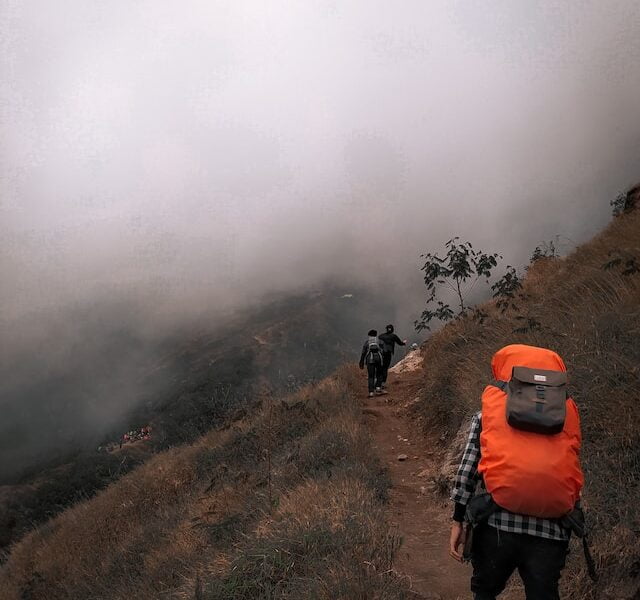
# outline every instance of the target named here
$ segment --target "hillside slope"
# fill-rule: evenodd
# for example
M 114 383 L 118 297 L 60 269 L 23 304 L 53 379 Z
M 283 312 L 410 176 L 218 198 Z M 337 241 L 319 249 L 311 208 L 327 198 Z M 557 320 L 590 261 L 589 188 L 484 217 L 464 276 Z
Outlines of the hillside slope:
M 19 542 L 0 571 L 0 588 L 5 599 L 110 599 L 204 598 L 208 599 L 301 598 L 345 599 L 371 597 L 406 598 L 407 586 L 390 567 L 398 540 L 387 530 L 382 510 L 388 482 L 372 452 L 359 407 L 348 391 L 349 371 L 281 400 L 266 398 L 260 410 L 230 428 L 210 432 L 193 445 L 162 452 L 93 498 L 66 511 Z
M 586 479 L 584 502 L 593 531 L 593 551 L 601 573 L 600 581 L 596 587 L 587 578 L 581 555 L 575 552 L 568 572 L 563 579 L 565 599 L 603 598 L 620 600 L 640 597 L 640 504 L 637 499 L 640 493 L 640 210 L 636 209 L 615 218 L 606 230 L 565 258 L 547 258 L 536 261 L 528 271 L 517 306 L 502 314 L 492 302 L 480 307 L 483 314 L 457 320 L 433 336 L 423 349 L 425 357 L 424 386 L 419 401 L 412 407 L 425 431 L 438 433 L 448 457 L 438 479 L 440 486 L 446 493 L 450 486 L 466 435 L 469 416 L 479 408 L 481 392 L 491 379 L 490 360 L 494 352 L 509 343 L 523 343 L 552 348 L 563 357 L 569 370 L 571 391 L 579 406 L 583 431 L 583 463 Z
M 232 317 L 212 319 L 147 339 L 137 345 L 136 361 L 131 361 L 131 339 L 136 337 L 135 324 L 110 311 L 98 311 L 98 321 L 87 340 L 71 349 L 65 361 L 53 361 L 56 368 L 46 368 L 48 351 L 21 363 L 22 377 L 30 385 L 11 385 L 10 378 L 1 377 L 3 417 L 0 430 L 0 553 L 32 528 L 119 479 L 155 453 L 176 445 L 192 442 L 211 429 L 239 419 L 259 405 L 259 394 L 268 389 L 283 395 L 311 381 L 321 379 L 358 352 L 360 339 L 370 325 L 364 320 L 374 316 L 381 320 L 390 310 L 367 290 L 351 289 L 351 297 L 343 297 L 344 290 L 328 287 L 319 292 L 272 298 L 260 306 L 236 312 Z M 97 447 L 116 442 L 124 432 L 153 424 L 153 439 L 111 453 L 97 452 Z M 84 423 L 82 416 L 87 404 L 99 404 L 101 417 Z M 129 399 L 120 396 L 125 388 Z

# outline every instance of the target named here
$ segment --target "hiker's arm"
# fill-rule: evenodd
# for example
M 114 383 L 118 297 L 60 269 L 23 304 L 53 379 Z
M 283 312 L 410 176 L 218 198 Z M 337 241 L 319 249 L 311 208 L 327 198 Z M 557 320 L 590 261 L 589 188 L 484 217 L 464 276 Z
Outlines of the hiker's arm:
M 458 522 L 464 521 L 464 514 L 466 506 L 474 494 L 478 478 L 478 473 L 477 469 L 480 457 L 480 439 L 479 441 L 481 426 L 480 416 L 479 413 L 472 417 L 469 435 L 467 441 L 458 470 L 455 477 L 451 497 L 454 502 L 454 510 L 453 519 Z
M 454 521 L 452 525 L 450 536 L 450 545 L 449 552 L 451 557 L 460 562 L 463 562 L 463 554 L 467 536 L 467 530 L 463 523 Z
M 472 419 L 468 438 L 454 482 L 451 498 L 454 502 L 453 522 L 451 527 L 449 552 L 451 557 L 460 562 L 463 560 L 463 551 L 467 535 L 467 530 L 464 523 L 467 504 L 475 492 L 478 476 L 477 468 L 480 456 L 479 438 L 481 427 L 479 414 L 475 414 Z
M 452 517 L 453 521 L 461 523 L 464 522 L 466 511 L 466 505 L 458 502 L 454 502 L 454 511 Z
M 359 363 L 359 366 L 361 369 L 364 368 L 364 364 L 365 358 L 368 348 L 366 342 L 365 345 L 363 347 Z
M 400 346 L 404 346 L 406 343 L 407 342 L 402 340 L 396 335 L 398 334 L 394 334 L 394 341 Z

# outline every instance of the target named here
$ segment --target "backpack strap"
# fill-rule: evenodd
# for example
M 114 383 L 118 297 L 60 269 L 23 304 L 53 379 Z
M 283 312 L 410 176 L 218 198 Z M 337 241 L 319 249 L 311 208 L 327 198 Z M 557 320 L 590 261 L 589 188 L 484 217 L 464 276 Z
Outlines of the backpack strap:
M 490 385 L 497 387 L 502 391 L 505 392 L 507 391 L 508 383 L 507 381 L 499 380 L 493 380 Z
M 588 539 L 587 535 L 582 536 L 582 542 L 585 559 L 587 566 L 587 570 L 590 577 L 594 582 L 598 582 L 598 576 L 593 558 L 590 551 Z
M 594 582 L 598 582 L 598 576 L 593 558 L 590 551 L 588 533 L 588 529 L 586 525 L 584 514 L 579 504 L 576 504 L 573 511 L 561 518 L 560 523 L 563 527 L 571 530 L 577 537 L 582 539 L 583 550 L 589 576 Z

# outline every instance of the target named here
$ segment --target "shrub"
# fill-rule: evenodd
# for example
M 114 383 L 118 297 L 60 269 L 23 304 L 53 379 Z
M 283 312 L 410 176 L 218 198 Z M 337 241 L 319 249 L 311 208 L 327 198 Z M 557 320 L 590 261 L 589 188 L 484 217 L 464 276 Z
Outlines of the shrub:
M 497 259 L 501 257 L 496 253 L 486 253 L 479 250 L 475 250 L 470 242 L 459 242 L 459 237 L 454 237 L 446 243 L 446 253 L 443 257 L 430 253 L 421 256 L 425 261 L 421 269 L 424 273 L 424 282 L 428 291 L 427 306 L 423 311 L 419 320 L 415 321 L 416 331 L 430 329 L 430 322 L 435 319 L 445 322 L 464 314 L 467 309 L 465 302 L 465 297 L 473 288 L 479 279 L 483 276 L 487 281 L 491 275 L 491 271 L 497 264 Z M 440 297 L 442 289 L 447 290 L 455 295 L 459 304 L 457 312 Z

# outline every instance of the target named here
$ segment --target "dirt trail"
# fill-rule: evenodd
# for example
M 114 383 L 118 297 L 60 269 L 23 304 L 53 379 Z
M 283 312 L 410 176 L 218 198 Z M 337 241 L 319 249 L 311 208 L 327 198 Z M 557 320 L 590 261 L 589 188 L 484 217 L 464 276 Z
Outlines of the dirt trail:
M 404 540 L 396 560 L 396 570 L 408 577 L 417 598 L 452 600 L 468 599 L 471 595 L 469 590 L 470 566 L 457 563 L 448 556 L 451 507 L 448 501 L 438 499 L 431 489 L 431 477 L 437 473 L 439 456 L 434 444 L 424 437 L 407 412 L 407 406 L 418 394 L 423 379 L 417 353 L 412 353 L 389 374 L 388 394 L 366 400 L 364 410 L 381 460 L 388 469 L 392 483 L 388 513 L 389 520 Z M 407 455 L 407 460 L 399 460 L 398 455 Z

